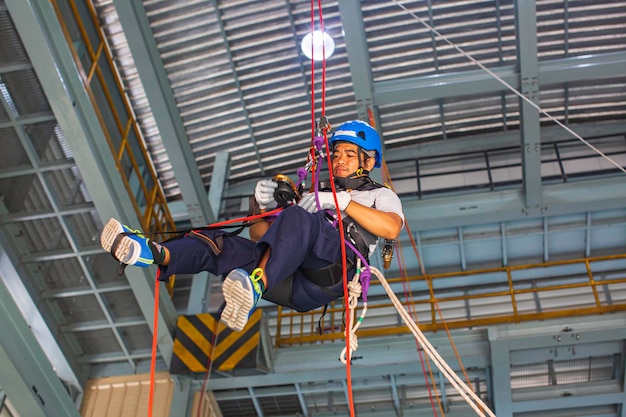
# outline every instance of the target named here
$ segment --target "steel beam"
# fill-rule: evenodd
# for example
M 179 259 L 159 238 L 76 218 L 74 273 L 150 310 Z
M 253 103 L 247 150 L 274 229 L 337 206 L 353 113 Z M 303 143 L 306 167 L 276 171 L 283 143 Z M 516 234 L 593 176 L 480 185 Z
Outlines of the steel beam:
M 514 402 L 512 408 L 515 413 L 523 413 L 542 412 L 552 410 L 574 409 L 578 408 L 589 407 L 604 405 L 615 405 L 623 403 L 624 393 L 620 391 L 619 393 L 588 395 L 560 397 L 538 400 L 518 402 Z M 503 417 L 498 411 L 497 417 Z
M 622 353 L 622 363 L 621 372 L 622 382 L 621 387 L 622 385 L 622 400 L 618 407 L 619 411 L 618 417 L 626 417 L 626 359 L 624 353 Z
M 37 303 L 33 300 L 5 250 L 1 241 L 0 244 L 0 282 L 4 283 L 9 293 L 18 306 L 31 331 L 41 346 L 46 346 L 45 354 L 55 370 L 58 377 L 78 392 L 82 392 L 82 388 L 87 378 L 87 369 L 81 366 L 71 357 L 66 357 L 62 348 L 56 338 L 59 329 L 51 329 L 41 313 L 37 307 Z M 65 346 L 68 350 L 71 342 L 66 340 Z
M 189 296 L 187 307 L 187 315 L 201 314 L 207 311 L 208 303 L 210 295 L 211 286 L 209 284 L 213 275 L 209 273 L 198 273 L 193 276 Z
M 393 170 L 393 163 L 399 161 L 416 160 L 420 158 L 446 156 L 462 153 L 470 153 L 517 147 L 520 147 L 520 136 L 518 131 L 496 133 L 438 142 L 411 145 L 410 147 L 393 148 L 385 151 L 385 159 L 390 165 L 390 169 Z M 626 136 L 626 123 L 621 123 L 593 123 L 577 125 L 572 125 L 569 127 L 584 138 L 607 136 Z M 542 143 L 546 144 L 553 143 L 569 139 L 573 139 L 569 133 L 559 126 L 550 126 L 542 129 L 541 134 Z M 250 195 L 258 178 L 229 187 L 224 197 L 230 197 L 238 195 Z M 185 216 L 184 209 L 173 207 L 171 212 L 177 221 Z
M 230 378 L 211 378 L 211 388 L 215 391 L 249 387 L 263 387 L 345 379 L 345 368 L 338 363 L 339 355 L 343 346 L 335 344 L 326 344 L 294 347 L 276 350 L 273 365 L 273 373 L 265 375 L 241 376 Z M 354 361 L 351 372 L 354 379 L 373 377 L 384 375 L 411 373 L 419 374 L 422 370 L 417 360 L 415 340 L 411 335 L 395 337 L 391 340 L 385 339 L 379 340 L 365 339 L 361 340 L 356 354 L 363 357 L 362 361 Z M 466 331 L 452 332 L 452 336 L 459 351 L 463 352 L 463 365 L 467 368 L 475 368 L 484 369 L 487 365 L 489 348 L 485 329 Z M 453 369 L 460 368 L 452 347 L 446 334 L 430 334 L 428 339 Z M 304 363 L 301 358 L 308 358 Z M 424 383 L 423 378 L 417 382 Z
M 92 194 L 94 204 L 102 220 L 112 217 L 123 219 L 134 219 L 136 215 L 117 171 L 115 162 L 89 98 L 84 88 L 62 30 L 50 2 L 26 2 L 19 0 L 8 0 L 6 4 L 20 34 L 23 43 L 29 55 L 46 96 L 50 98 L 50 105 L 67 139 L 81 174 L 87 172 L 82 177 L 88 189 L 99 191 Z M 127 278 L 149 327 L 153 328 L 154 277 L 149 269 L 129 268 L 126 272 Z M 164 289 L 160 302 L 158 342 L 161 353 L 168 364 L 171 358 L 173 343 L 172 332 L 175 325 L 176 313 L 172 302 Z
M 483 70 L 472 70 L 462 72 L 432 75 L 389 81 L 373 82 L 373 98 L 377 106 L 432 100 L 468 95 L 495 93 L 509 89 Z M 569 82 L 593 79 L 603 77 L 608 78 L 623 75 L 623 69 L 626 64 L 626 52 L 609 53 L 543 61 L 538 65 L 538 84 L 544 86 Z M 519 74 L 515 65 L 509 65 L 491 69 L 496 75 L 508 84 L 519 90 L 520 84 Z
M 192 401 L 194 393 L 191 389 L 191 380 L 187 377 L 172 375 L 171 377 L 173 381 L 174 385 L 171 404 L 169 412 L 169 416 L 172 417 L 188 416 L 190 412 L 190 404 Z
M 492 375 L 491 373 L 492 387 L 492 402 L 494 406 L 494 410 L 498 417 L 513 417 L 510 365 L 509 346 L 507 341 L 498 340 L 498 334 L 492 327 L 487 330 L 489 335 L 490 352 Z
M 259 400 L 255 394 L 254 389 L 253 387 L 248 387 L 249 398 L 250 398 L 252 402 L 258 417 L 262 417 L 264 416 L 262 408 Z
M 214 219 L 219 219 L 220 208 L 229 174 L 231 161 L 229 152 L 218 152 L 215 157 L 214 169 L 213 170 L 208 197 L 209 202 L 212 209 L 212 215 Z
M 299 383 L 295 383 L 294 385 L 300 406 L 303 413 L 304 417 L 310 417 L 310 415 L 301 387 Z
M 624 208 L 624 200 L 622 196 L 626 195 L 626 181 L 620 176 L 615 178 L 549 185 L 543 187 L 543 208 L 538 210 L 528 210 L 523 197 L 519 190 L 511 190 L 470 194 L 462 197 L 455 196 L 427 199 L 407 198 L 403 199 L 403 208 L 407 223 L 411 225 L 413 230 L 429 230 L 479 224 L 491 224 L 495 222 L 518 220 L 526 218 L 540 218 L 544 216 L 553 216 Z
M 0 386 L 11 400 L 19 415 L 33 417 L 81 417 L 77 409 L 43 350 L 6 287 L 4 281 L 4 270 L 0 270 L 3 279 L 0 282 L 0 334 L 6 335 L 0 338 Z
M 522 171 L 525 205 L 527 209 L 536 209 L 541 207 L 541 151 L 539 111 L 536 109 L 539 105 L 539 76 L 537 52 L 537 28 L 536 5 L 535 0 L 518 0 L 515 2 L 516 24 L 517 56 L 521 89 L 521 93 L 525 99 L 519 99 L 521 123 L 520 127 L 521 135 Z
M 15 127 L 18 125 L 27 125 L 56 120 L 52 112 L 45 111 L 45 112 L 36 113 L 32 113 L 28 115 L 18 116 L 15 120 L 4 121 L 0 122 L 0 129 Z M 11 170 L 15 169 L 11 166 Z
M 498 340 L 511 340 L 511 350 L 521 350 L 535 348 L 553 347 L 557 345 L 563 346 L 587 343 L 599 343 L 615 341 L 626 339 L 626 314 L 620 313 L 596 319 L 592 318 L 588 320 L 578 317 L 573 317 L 567 320 L 561 319 L 556 322 L 547 322 L 539 326 L 537 322 L 498 326 L 497 331 Z M 565 335 L 561 341 L 557 340 L 559 335 Z M 576 338 L 577 333 L 581 338 Z

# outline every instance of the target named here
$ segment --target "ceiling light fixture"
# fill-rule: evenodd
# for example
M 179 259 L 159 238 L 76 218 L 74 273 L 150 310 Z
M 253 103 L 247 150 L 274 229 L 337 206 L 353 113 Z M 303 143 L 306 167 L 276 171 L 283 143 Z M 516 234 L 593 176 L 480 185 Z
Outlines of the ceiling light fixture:
M 313 31 L 315 32 L 310 32 L 302 38 L 301 48 L 303 53 L 308 59 L 312 59 L 312 55 L 315 61 L 320 61 L 325 58 L 326 59 L 332 55 L 335 49 L 335 44 L 333 38 L 328 33 L 320 31 Z

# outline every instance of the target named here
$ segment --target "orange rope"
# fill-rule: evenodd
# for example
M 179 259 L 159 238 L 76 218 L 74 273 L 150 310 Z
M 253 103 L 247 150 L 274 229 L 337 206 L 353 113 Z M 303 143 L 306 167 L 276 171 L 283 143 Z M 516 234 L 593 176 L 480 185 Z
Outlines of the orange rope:
M 343 225 L 340 210 L 337 210 L 338 226 L 341 242 L 342 274 L 346 320 L 345 328 L 350 329 L 349 296 L 347 284 L 347 264 L 345 238 L 343 232 Z M 336 195 L 336 190 L 332 170 L 332 164 L 327 135 L 327 129 L 323 129 L 323 133 L 326 152 L 329 176 L 335 207 L 339 207 Z M 312 65 L 311 78 L 312 123 L 313 132 L 312 137 L 315 137 L 315 87 L 314 42 L 312 42 L 311 67 Z M 351 360 L 346 360 L 346 373 L 348 397 L 348 406 L 351 417 L 355 416 L 352 387 L 351 368 Z M 326 54 L 324 42 L 322 45 L 322 88 L 321 99 L 322 103 L 321 115 L 325 117 L 326 77 Z M 310 6 L 311 16 L 311 35 L 315 30 L 315 1 L 311 0 Z M 317 6 L 319 15 L 321 32 L 324 33 L 324 24 L 321 0 L 317 0 Z M 346 337 L 346 351 L 350 353 L 350 344 L 349 337 Z M 318 179 L 312 178 L 315 182 Z
M 157 268 L 154 296 L 154 314 L 152 347 L 150 373 L 150 387 L 148 409 L 148 416 L 152 417 L 153 413 L 153 405 L 155 385 L 155 372 L 157 351 L 158 329 L 159 301 L 159 296 L 160 282 L 159 278 L 161 270 Z M 278 213 L 284 209 L 278 208 L 268 212 L 262 213 L 256 215 L 233 219 L 211 224 L 209 227 L 218 227 L 234 223 L 241 222 L 248 220 L 255 220 Z M 204 392 L 204 384 L 202 389 Z
M 422 261 L 410 228 L 406 223 L 405 228 L 418 262 L 422 274 L 428 282 L 431 295 L 431 299 L 438 313 L 454 352 L 462 372 L 469 386 L 472 387 L 472 385 L 461 358 L 440 308 L 438 303 L 435 299 L 431 281 L 426 273 L 424 265 Z M 383 161 L 384 172 L 387 180 L 392 188 L 393 190 L 393 186 L 388 168 L 385 162 Z
M 424 362 L 420 348 L 419 342 L 416 338 L 416 346 L 422 367 L 431 406 L 433 410 L 433 414 L 437 417 L 437 412 L 435 406 L 433 396 L 431 390 L 431 386 L 433 389 L 435 398 L 441 415 L 445 417 L 445 415 L 433 373 L 430 359 L 428 353 L 424 351 L 424 355 L 426 358 L 426 366 L 428 369 L 429 380 L 424 367 Z M 397 242 L 397 251 L 398 257 L 397 259 L 399 270 L 401 274 L 403 288 L 405 296 L 406 304 L 411 315 L 416 323 L 418 323 L 417 313 L 414 308 L 413 294 L 407 276 L 401 242 Z
M 159 277 L 160 275 L 160 268 L 157 272 L 156 277 L 154 293 L 153 331 L 152 350 L 150 372 L 150 387 L 148 407 L 148 416 L 152 417 L 153 413 L 153 408 L 155 384 L 155 372 L 157 348 L 158 332 L 159 301 L 160 297 L 159 293 L 160 285 Z
M 207 360 L 206 368 L 207 368 L 201 389 L 200 393 L 200 397 L 198 402 L 197 417 L 201 417 L 201 411 L 206 390 L 206 386 L 208 382 L 211 372 L 213 364 L 213 356 L 217 342 L 218 332 L 219 334 L 220 321 L 216 319 L 215 327 L 211 343 L 211 348 Z
M 441 401 L 428 355 L 425 351 L 423 356 L 426 356 L 426 368 L 424 365 L 424 359 L 419 345 L 419 341 L 416 338 L 416 346 L 422 368 L 432 410 L 434 415 L 438 417 L 437 411 L 435 407 L 433 396 L 431 390 L 431 386 L 433 388 L 438 407 L 443 417 L 445 416 Z M 417 314 L 414 308 L 413 296 L 407 276 L 402 248 L 400 242 L 396 242 L 400 250 L 396 250 L 398 255 L 397 259 L 402 281 L 405 298 L 407 302 L 409 313 L 417 324 L 418 322 Z M 395 191 L 388 168 L 384 159 L 382 163 L 384 182 L 388 182 L 391 189 Z M 369 123 L 376 128 L 376 124 L 373 112 L 369 106 L 367 112 Z M 428 368 L 428 376 L 425 369 Z M 430 375 L 430 383 L 428 377 Z M 405 225 L 408 230 L 408 225 Z

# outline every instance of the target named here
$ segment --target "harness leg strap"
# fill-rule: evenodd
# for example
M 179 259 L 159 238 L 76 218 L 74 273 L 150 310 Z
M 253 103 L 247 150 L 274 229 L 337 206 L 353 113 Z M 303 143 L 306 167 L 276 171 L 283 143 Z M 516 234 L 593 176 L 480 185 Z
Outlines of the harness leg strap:
M 219 256 L 221 254 L 223 247 L 223 235 L 220 235 L 213 239 L 194 230 L 189 231 L 189 236 L 205 243 L 208 245 L 215 256 Z

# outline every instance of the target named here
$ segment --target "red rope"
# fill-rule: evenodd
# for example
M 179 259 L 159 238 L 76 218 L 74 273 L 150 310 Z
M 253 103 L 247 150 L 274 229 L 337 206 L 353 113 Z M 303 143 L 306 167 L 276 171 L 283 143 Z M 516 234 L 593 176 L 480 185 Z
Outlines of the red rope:
M 350 357 L 350 339 L 347 329 L 350 329 L 349 298 L 349 293 L 347 283 L 347 261 L 345 240 L 342 217 L 339 208 L 332 170 L 332 162 L 326 128 L 323 132 L 325 145 L 326 149 L 329 177 L 337 214 L 339 227 L 338 228 L 340 236 L 341 245 L 342 275 L 344 297 L 346 328 L 346 351 Z M 348 406 L 351 417 L 355 417 L 355 412 L 353 396 L 351 372 L 351 357 L 346 363 L 346 374 L 348 397 Z M 325 116 L 326 78 L 326 57 L 325 44 L 322 38 L 322 110 L 321 115 Z M 317 0 L 320 23 L 320 29 L 323 35 L 325 32 L 321 0 Z M 311 24 L 313 29 L 314 25 L 313 0 L 311 2 Z M 315 97 L 315 91 L 312 84 L 312 96 Z M 314 75 L 314 68 L 312 72 Z
M 155 384 L 155 372 L 157 348 L 158 332 L 159 301 L 160 297 L 159 293 L 160 287 L 160 283 L 159 279 L 160 273 L 160 269 L 158 269 L 156 275 L 156 279 L 154 293 L 153 331 L 152 350 L 150 372 L 150 387 L 148 407 L 148 416 L 152 417 L 153 413 L 153 407 Z
M 150 387 L 148 409 L 148 416 L 153 417 L 153 405 L 155 386 L 155 373 L 157 350 L 158 332 L 159 298 L 160 281 L 159 279 L 161 270 L 157 268 L 154 296 L 154 310 L 153 314 L 154 318 L 153 327 L 153 333 L 151 359 L 150 374 Z M 241 218 L 237 218 L 211 224 L 209 227 L 219 227 L 230 224 L 250 220 L 255 220 L 278 213 L 284 209 L 278 208 L 267 212 Z M 203 393 L 205 388 L 203 383 Z
M 255 220 L 275 214 L 277 214 L 284 209 L 279 207 L 275 209 L 267 212 L 254 215 L 238 218 L 228 220 L 214 223 L 207 227 L 216 228 L 235 223 L 240 223 L 246 221 Z
M 326 114 L 325 110 L 326 84 L 326 55 L 324 38 L 322 36 L 322 115 Z M 325 34 L 325 30 L 323 16 L 321 0 L 318 0 L 318 5 L 320 24 L 320 28 L 323 36 Z
M 350 338 L 347 330 L 351 328 L 349 309 L 349 293 L 347 283 L 347 264 L 345 238 L 343 232 L 343 222 L 338 203 L 332 170 L 331 154 L 327 151 L 327 158 L 329 169 L 330 182 L 338 218 L 338 228 L 340 236 L 341 246 L 342 272 L 344 299 L 345 311 L 346 347 L 346 351 L 349 359 L 346 362 L 346 373 L 349 408 L 351 417 L 355 416 L 352 387 L 351 370 Z M 327 149 L 329 148 L 326 134 L 324 134 Z
M 154 370 L 156 362 L 158 307 L 159 270 L 157 274 L 157 281 L 155 291 L 155 321 L 154 326 L 151 371 L 149 417 L 152 417 L 152 407 L 154 392 Z M 347 260 L 344 234 L 340 232 L 343 280 L 344 301 L 346 312 L 346 329 L 350 329 L 349 296 L 347 284 Z M 311 65 L 311 108 L 312 120 L 311 125 L 312 137 L 315 137 L 316 124 L 315 109 L 315 82 L 314 45 L 312 38 Z M 211 224 L 210 227 L 218 227 L 247 220 L 253 220 L 279 213 L 283 208 L 278 208 L 272 211 L 255 215 Z M 332 170 L 332 164 L 327 135 L 327 128 L 323 132 L 328 164 L 331 187 L 336 207 L 339 207 Z M 349 408 L 351 417 L 355 416 L 352 387 L 351 370 L 351 360 L 347 360 L 346 365 L 346 372 Z M 325 115 L 326 77 L 326 54 L 324 42 L 322 44 L 322 115 Z M 311 0 L 311 33 L 313 37 L 315 27 L 315 1 Z M 324 27 L 321 0 L 317 1 L 320 20 L 321 33 L 324 33 Z M 337 210 L 339 226 L 339 231 L 343 231 L 343 224 L 340 211 Z M 346 351 L 350 353 L 350 340 L 346 335 Z M 202 393 L 206 387 L 203 382 Z
M 310 29 L 312 38 L 311 41 L 311 138 L 315 137 L 316 129 L 315 104 L 315 70 L 314 41 L 313 36 L 315 28 L 314 23 L 314 2 L 315 1 L 311 0 L 310 5 L 310 19 L 311 27 Z

